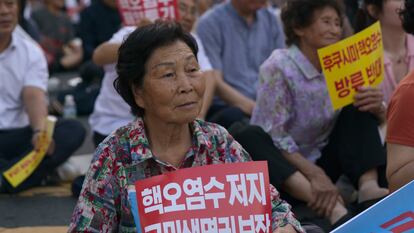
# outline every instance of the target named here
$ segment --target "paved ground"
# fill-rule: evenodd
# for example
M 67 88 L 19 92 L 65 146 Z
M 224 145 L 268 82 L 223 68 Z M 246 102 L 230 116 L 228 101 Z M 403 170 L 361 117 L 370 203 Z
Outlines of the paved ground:
M 34 188 L 17 195 L 0 195 L 0 233 L 25 233 L 34 232 L 55 233 L 66 232 L 67 227 L 74 207 L 76 203 L 76 199 L 71 196 L 70 186 L 70 182 L 65 182 L 55 186 Z M 94 147 L 92 143 L 90 132 L 89 132 L 85 141 L 81 148 L 70 158 L 70 166 L 74 166 L 78 168 L 80 172 L 86 172 L 93 153 Z M 87 118 L 81 118 L 80 120 L 88 129 Z
M 52 226 L 59 226 L 66 227 L 69 223 L 71 214 L 76 203 L 76 199 L 71 196 L 70 187 L 70 183 L 63 183 L 57 186 L 40 187 L 28 190 L 17 195 L 0 195 L 0 233 L 7 232 L 20 232 L 21 229 L 12 229 L 10 228 L 25 227 Z M 11 231 L 3 231 L 7 229 Z
M 76 202 L 75 198 L 69 197 L 57 197 L 43 196 L 23 197 L 15 196 L 17 197 L 0 198 L 0 210 L 2 214 L 2 220 L 0 220 L 0 225 L 5 228 L 18 227 L 47 226 L 64 226 L 68 225 L 73 208 Z
M 66 182 L 52 187 L 41 187 L 32 189 L 17 195 L 0 195 L 0 233 L 55 233 L 66 232 L 67 227 L 74 207 L 76 203 L 76 199 L 71 196 L 70 183 Z M 90 130 L 87 122 L 87 118 L 84 117 L 79 119 L 88 130 L 88 134 L 84 143 L 81 147 L 70 160 L 70 166 L 74 166 L 79 168 L 81 172 L 86 172 L 94 149 Z M 307 211 L 300 207 L 297 211 L 302 213 L 304 216 L 308 215 Z M 326 222 L 322 219 L 320 224 L 326 226 Z M 352 189 L 349 193 L 352 193 Z

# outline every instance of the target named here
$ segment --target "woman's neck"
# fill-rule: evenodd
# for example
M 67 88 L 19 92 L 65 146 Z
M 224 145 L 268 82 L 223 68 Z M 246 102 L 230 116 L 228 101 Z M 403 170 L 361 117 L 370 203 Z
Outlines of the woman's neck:
M 146 131 L 152 151 L 155 157 L 163 161 L 171 164 L 176 167 L 180 165 L 186 154 L 191 145 L 191 134 L 189 124 L 171 124 L 163 122 L 153 118 L 144 118 L 144 120 Z
M 406 33 L 400 28 L 382 26 L 381 29 L 382 30 L 384 50 L 389 53 L 395 55 L 405 55 L 406 51 Z
M 318 55 L 317 51 L 318 50 L 314 48 L 303 43 L 299 43 L 299 48 L 301 51 L 310 62 L 315 68 L 317 71 L 321 72 L 322 70 Z

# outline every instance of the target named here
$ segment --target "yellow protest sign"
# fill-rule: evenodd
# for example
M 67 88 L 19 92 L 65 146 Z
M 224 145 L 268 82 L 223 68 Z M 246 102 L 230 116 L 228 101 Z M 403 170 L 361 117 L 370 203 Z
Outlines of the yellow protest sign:
M 382 38 L 381 30 L 379 22 L 376 23 L 362 31 L 352 36 L 332 45 L 319 49 L 318 53 L 323 72 L 333 107 L 336 110 L 354 102 L 354 96 L 358 87 L 365 86 L 371 86 L 376 87 L 382 82 L 384 75 L 384 64 Z
M 3 173 L 4 176 L 10 184 L 14 187 L 16 187 L 31 175 L 41 162 L 46 154 L 47 150 L 49 147 L 53 134 L 54 128 L 56 121 L 56 117 L 48 116 L 46 120 L 46 131 L 42 133 L 40 140 L 40 149 L 37 151 L 32 151 L 28 154 L 22 159 L 10 168 Z

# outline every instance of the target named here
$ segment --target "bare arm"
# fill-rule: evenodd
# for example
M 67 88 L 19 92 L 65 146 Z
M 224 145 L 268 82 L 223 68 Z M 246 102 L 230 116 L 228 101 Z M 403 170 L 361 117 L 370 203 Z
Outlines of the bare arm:
M 106 42 L 100 45 L 94 50 L 92 59 L 94 63 L 101 66 L 111 64 L 116 62 L 118 58 L 118 50 L 121 44 L 117 43 Z
M 282 152 L 285 158 L 293 165 L 309 180 L 311 187 L 311 194 L 310 201 L 307 203 L 310 208 L 316 211 L 319 215 L 327 217 L 331 214 L 332 210 L 339 199 L 339 192 L 338 190 L 331 180 L 322 169 L 305 158 L 301 154 L 297 153 L 288 154 L 287 152 Z
M 282 152 L 282 153 L 287 160 L 293 165 L 303 174 L 307 177 L 310 177 L 318 173 L 324 173 L 324 171 L 319 167 L 308 160 L 300 154 L 298 153 L 294 153 L 290 154 L 286 152 Z
M 39 88 L 35 87 L 25 87 L 22 93 L 24 106 L 29 118 L 30 124 L 33 130 L 45 130 L 45 120 L 48 114 L 47 110 L 47 106 L 45 92 Z
M 394 191 L 413 180 L 414 180 L 414 147 L 407 146 L 391 143 L 387 143 L 387 177 L 389 184 L 390 192 Z
M 48 114 L 47 110 L 47 106 L 45 92 L 40 88 L 28 86 L 30 87 L 24 87 L 22 97 L 23 95 L 23 102 L 27 113 L 29 118 L 30 125 L 33 130 L 32 143 L 35 150 L 39 150 L 41 145 L 40 140 L 41 135 L 43 134 L 46 129 L 45 120 Z M 52 154 L 54 150 L 54 142 L 52 141 L 48 149 L 48 154 Z
M 245 96 L 238 91 L 223 80 L 221 72 L 217 77 L 217 95 L 224 101 L 228 104 L 239 108 L 245 113 L 250 116 L 252 112 L 255 105 L 255 101 Z

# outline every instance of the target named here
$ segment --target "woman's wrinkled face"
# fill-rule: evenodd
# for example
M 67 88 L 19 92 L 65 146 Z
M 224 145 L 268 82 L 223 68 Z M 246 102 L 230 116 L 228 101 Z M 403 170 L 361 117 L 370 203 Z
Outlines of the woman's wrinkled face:
M 317 10 L 313 14 L 313 23 L 307 27 L 295 30 L 295 33 L 299 36 L 301 45 L 305 45 L 317 49 L 330 45 L 339 41 L 341 37 L 342 30 L 340 17 L 335 9 L 331 7 L 327 7 Z
M 155 50 L 146 63 L 146 73 L 144 77 L 143 87 L 134 89 L 135 100 L 138 106 L 144 109 L 144 118 L 150 118 L 167 123 L 178 124 L 184 124 L 193 121 L 198 115 L 201 109 L 203 96 L 205 87 L 205 83 L 196 58 L 191 49 L 183 41 L 177 41 L 169 45 L 158 48 Z

